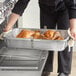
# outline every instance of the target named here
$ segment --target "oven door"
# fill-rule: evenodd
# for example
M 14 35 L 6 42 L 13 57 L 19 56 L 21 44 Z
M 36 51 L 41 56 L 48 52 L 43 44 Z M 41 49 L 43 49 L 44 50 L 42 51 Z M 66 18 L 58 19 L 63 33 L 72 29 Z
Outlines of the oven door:
M 48 51 L 35 50 L 21 49 L 9 49 L 4 47 L 4 49 L 3 47 L 0 51 L 0 69 L 3 70 L 28 70 L 26 71 L 31 70 L 41 70 L 43 67 L 46 61 L 48 53 L 46 52 Z

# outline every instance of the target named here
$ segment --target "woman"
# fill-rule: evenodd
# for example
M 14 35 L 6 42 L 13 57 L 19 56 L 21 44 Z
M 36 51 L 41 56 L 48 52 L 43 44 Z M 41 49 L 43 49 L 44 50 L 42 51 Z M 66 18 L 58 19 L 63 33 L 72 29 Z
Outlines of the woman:
M 74 38 L 76 41 L 76 0 L 39 0 L 40 12 L 40 24 L 42 29 L 44 26 L 48 26 L 46 27 L 50 29 L 55 29 L 55 28 L 57 24 L 57 28 L 60 29 L 65 29 L 67 30 L 70 26 L 70 30 L 71 34 Z M 71 71 L 72 54 L 72 48 L 70 52 L 68 52 L 68 48 L 69 47 L 65 48 L 65 50 L 61 52 L 58 52 L 58 74 L 59 72 L 58 76 L 69 76 L 69 75 Z M 19 0 L 16 4 L 13 10 L 12 9 L 12 13 L 8 22 L 4 30 L 4 31 L 8 31 L 13 27 L 15 23 L 23 13 L 25 9 L 26 8 L 29 1 L 30 0 Z M 48 76 L 50 73 L 51 72 L 53 71 L 53 51 L 50 51 L 49 54 L 46 64 L 44 68 L 43 73 L 42 75 L 44 76 Z

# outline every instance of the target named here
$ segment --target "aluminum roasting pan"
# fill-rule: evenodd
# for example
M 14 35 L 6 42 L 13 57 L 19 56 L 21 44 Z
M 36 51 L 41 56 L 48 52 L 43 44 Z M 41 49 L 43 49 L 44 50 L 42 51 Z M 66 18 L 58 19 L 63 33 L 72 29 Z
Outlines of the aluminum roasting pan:
M 19 34 L 19 32 L 23 29 L 14 28 L 16 29 L 14 29 L 5 36 L 4 40 L 6 44 L 7 47 L 10 48 L 31 48 L 31 39 L 18 38 L 16 38 L 17 34 Z
M 5 40 L 7 47 L 16 48 L 26 48 L 33 49 L 46 50 L 53 50 L 60 51 L 64 50 L 67 46 L 67 41 L 69 38 L 69 36 L 67 30 L 58 30 L 64 38 L 64 40 L 50 40 L 36 39 L 31 39 L 33 38 L 28 39 L 20 38 L 16 38 L 16 36 L 23 28 L 22 29 L 16 28 L 14 29 L 9 33 L 6 35 Z M 40 30 L 41 33 L 45 33 L 43 32 L 50 29 L 29 29 L 32 30 Z M 53 30 L 52 28 L 51 30 Z

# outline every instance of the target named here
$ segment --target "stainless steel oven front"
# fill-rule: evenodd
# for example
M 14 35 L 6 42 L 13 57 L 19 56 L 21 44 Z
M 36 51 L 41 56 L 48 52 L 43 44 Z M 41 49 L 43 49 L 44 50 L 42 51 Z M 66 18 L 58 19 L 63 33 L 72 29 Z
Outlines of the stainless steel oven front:
M 0 75 L 3 76 L 41 76 L 41 74 L 43 70 L 45 63 L 47 59 L 48 53 L 48 51 L 41 50 L 37 50 L 25 49 L 16 49 L 3 47 L 0 51 Z

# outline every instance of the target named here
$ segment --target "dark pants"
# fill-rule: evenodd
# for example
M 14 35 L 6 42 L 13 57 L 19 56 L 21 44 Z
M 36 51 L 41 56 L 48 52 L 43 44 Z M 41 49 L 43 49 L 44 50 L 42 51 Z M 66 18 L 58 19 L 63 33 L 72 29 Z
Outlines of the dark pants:
M 40 24 L 42 29 L 43 28 L 45 27 L 43 26 L 47 26 L 47 28 L 51 29 L 55 29 L 57 24 L 57 28 L 60 29 L 66 29 L 66 31 L 69 27 L 69 20 L 68 13 L 66 8 L 62 9 L 64 8 L 61 9 L 61 8 L 57 10 L 55 10 L 55 7 L 51 6 L 43 5 L 45 4 L 40 4 L 40 18 L 41 24 Z M 69 47 L 65 48 L 65 50 L 60 52 L 58 52 L 58 72 L 63 73 L 61 72 L 65 73 L 69 73 L 68 74 L 72 71 L 71 70 L 72 56 L 72 47 L 70 52 L 68 52 L 68 48 Z M 44 69 L 44 71 L 51 72 L 53 71 L 53 56 L 54 52 L 53 51 L 49 51 L 49 55 L 46 63 Z

